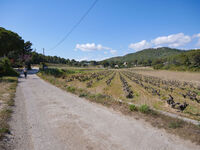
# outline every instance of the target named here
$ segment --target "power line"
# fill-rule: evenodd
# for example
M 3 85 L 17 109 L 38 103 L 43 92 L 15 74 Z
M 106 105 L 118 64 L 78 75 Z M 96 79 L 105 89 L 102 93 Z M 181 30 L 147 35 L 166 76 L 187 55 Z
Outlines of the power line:
M 80 19 L 71 29 L 64 37 L 65 38 L 61 39 L 53 48 L 49 49 L 52 50 L 56 48 L 58 46 L 63 42 L 64 42 L 66 38 L 68 38 L 71 33 L 73 32 L 76 27 L 78 27 L 78 26 L 84 19 L 89 13 L 96 4 L 98 0 L 95 0 L 89 8 L 83 15 Z

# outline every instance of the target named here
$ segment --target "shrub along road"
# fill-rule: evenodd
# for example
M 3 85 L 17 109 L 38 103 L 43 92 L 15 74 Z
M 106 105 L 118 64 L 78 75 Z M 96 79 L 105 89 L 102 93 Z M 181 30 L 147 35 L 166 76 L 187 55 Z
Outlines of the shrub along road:
M 98 104 L 92 103 L 84 99 L 71 94 L 64 91 L 42 80 L 36 74 L 28 75 L 28 79 L 20 78 L 16 93 L 14 113 L 11 122 L 11 131 L 13 138 L 11 149 L 22 150 L 66 150 L 64 149 L 73 150 L 107 150 L 105 149 L 114 150 L 129 150 L 150 149 L 154 150 L 171 149 L 175 150 L 182 149 L 180 150 L 193 149 L 200 149 L 199 147 L 189 141 L 185 141 L 173 135 L 168 134 L 163 130 L 155 128 L 142 120 L 143 119 L 138 120 L 107 108 Z

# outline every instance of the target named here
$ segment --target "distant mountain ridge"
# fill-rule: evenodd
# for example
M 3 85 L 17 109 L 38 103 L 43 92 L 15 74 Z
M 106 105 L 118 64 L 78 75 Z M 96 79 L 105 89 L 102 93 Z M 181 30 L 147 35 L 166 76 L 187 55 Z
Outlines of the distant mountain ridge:
M 185 52 L 185 50 L 175 49 L 166 47 L 162 47 L 160 48 L 150 48 L 146 49 L 133 53 L 128 54 L 124 56 L 115 57 L 107 59 L 105 60 L 108 61 L 113 61 L 126 62 L 124 61 L 128 62 L 138 60 L 136 61 L 148 60 L 146 59 L 153 60 L 159 58 L 163 58 L 168 57 L 179 54 Z

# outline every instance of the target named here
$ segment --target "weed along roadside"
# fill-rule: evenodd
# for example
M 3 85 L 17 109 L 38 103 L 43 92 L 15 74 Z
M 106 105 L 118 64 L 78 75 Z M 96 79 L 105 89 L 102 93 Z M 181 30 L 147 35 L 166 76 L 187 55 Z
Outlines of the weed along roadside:
M 135 88 L 133 88 L 129 85 L 125 84 L 128 80 L 124 74 L 124 72 L 118 74 L 118 71 L 114 71 L 108 72 L 104 71 L 100 71 L 72 73 L 66 73 L 66 71 L 59 70 L 59 78 L 56 72 L 54 69 L 53 74 L 48 72 L 48 74 L 42 71 L 38 73 L 38 76 L 56 86 L 66 91 L 74 94 L 84 98 L 92 102 L 100 103 L 105 106 L 113 108 L 113 109 L 121 112 L 126 115 L 133 117 L 137 119 L 143 119 L 149 123 L 154 127 L 159 128 L 163 128 L 168 132 L 172 134 L 177 135 L 182 138 L 193 142 L 200 145 L 200 125 L 196 125 L 190 122 L 185 121 L 180 118 L 170 116 L 166 114 L 156 110 L 147 104 L 134 104 L 134 101 L 130 101 L 129 98 L 124 98 L 125 94 L 124 93 L 120 94 L 118 92 L 118 96 L 121 96 L 122 101 L 114 95 L 110 95 L 114 82 L 120 81 L 120 75 L 123 82 L 119 88 L 122 89 L 124 84 L 125 92 L 131 91 L 132 95 L 136 102 L 139 95 Z M 87 85 L 90 81 L 91 85 L 89 88 Z M 109 81 L 109 84 L 106 82 Z
M 3 149 L 5 144 L 4 142 L 6 134 L 10 134 L 10 128 L 8 122 L 11 116 L 12 112 L 12 108 L 14 105 L 14 98 L 16 90 L 17 84 L 17 77 L 11 77 L 5 76 L 0 78 L 0 150 L 1 148 Z

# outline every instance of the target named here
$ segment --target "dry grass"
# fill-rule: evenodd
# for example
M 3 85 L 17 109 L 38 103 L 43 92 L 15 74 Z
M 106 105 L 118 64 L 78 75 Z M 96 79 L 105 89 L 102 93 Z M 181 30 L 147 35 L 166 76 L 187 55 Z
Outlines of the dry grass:
M 144 75 L 148 75 L 152 76 L 159 77 L 166 80 L 170 79 L 171 80 L 178 80 L 192 82 L 196 83 L 196 82 L 200 83 L 200 73 L 194 72 L 184 72 L 176 71 L 160 70 L 152 70 L 148 68 L 144 69 L 146 68 L 140 69 L 141 68 L 137 68 L 133 69 L 133 70 L 139 73 Z
M 5 134 L 5 133 L 9 133 L 9 129 L 8 120 L 10 118 L 12 111 L 10 107 L 14 105 L 14 101 L 13 99 L 14 97 L 17 84 L 17 78 L 15 77 L 2 77 L 4 78 L 0 78 L 0 140 L 2 139 Z
M 152 106 L 155 101 L 155 97 L 154 97 L 146 91 L 140 86 L 133 82 L 125 76 L 123 76 L 132 88 L 134 95 L 134 97 L 132 101 L 133 102 L 136 104 L 143 105 L 141 104 L 146 104 L 150 106 Z
M 118 98 L 122 98 L 121 99 L 125 96 L 124 95 L 121 82 L 119 76 L 119 74 L 118 71 L 115 77 L 111 82 L 110 86 L 106 86 L 106 88 L 104 90 L 105 93 L 112 96 L 112 97 L 120 99 Z
M 106 94 L 105 91 L 106 86 L 107 88 L 106 80 L 110 78 L 113 74 L 114 73 L 110 74 L 110 75 L 105 77 L 101 80 L 100 81 L 96 81 L 96 79 L 92 81 L 94 82 L 92 86 L 92 87 L 87 89 L 88 91 L 95 94 L 95 93 L 99 93 Z

